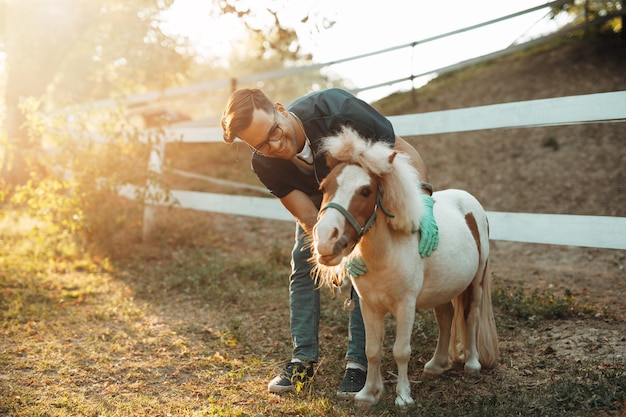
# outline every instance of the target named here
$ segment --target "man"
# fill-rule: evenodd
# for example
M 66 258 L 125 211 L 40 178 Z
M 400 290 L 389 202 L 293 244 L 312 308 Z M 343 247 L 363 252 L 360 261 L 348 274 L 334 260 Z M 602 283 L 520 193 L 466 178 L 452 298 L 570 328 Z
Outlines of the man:
M 311 276 L 310 251 L 306 240 L 316 222 L 321 201 L 320 182 L 329 172 L 325 156 L 318 151 L 321 139 L 336 133 L 345 125 L 352 127 L 364 137 L 376 141 L 385 141 L 392 147 L 409 155 L 422 180 L 422 191 L 416 184 L 416 192 L 423 192 L 427 208 L 421 222 L 420 254 L 427 257 L 437 247 L 438 231 L 432 213 L 432 187 L 427 183 L 428 177 L 425 165 L 417 151 L 403 139 L 395 135 L 392 124 L 371 106 L 347 92 L 339 89 L 331 89 L 310 94 L 295 101 L 288 109 L 280 103 L 273 103 L 260 89 L 242 89 L 234 92 L 229 98 L 221 120 L 225 142 L 231 143 L 238 137 L 252 148 L 252 168 L 260 180 L 297 220 L 295 242 L 292 254 L 292 272 L 290 276 L 290 322 L 293 345 L 292 360 L 286 364 L 284 370 L 268 384 L 269 392 L 279 393 L 291 391 L 297 382 L 304 382 L 313 377 L 314 365 L 318 362 L 320 303 L 319 289 Z M 355 309 L 350 313 L 348 345 L 345 374 L 336 394 L 343 398 L 352 397 L 363 387 L 366 375 L 367 361 L 365 354 L 365 332 L 357 295 L 353 294 Z M 366 272 L 363 264 L 347 268 L 354 277 Z

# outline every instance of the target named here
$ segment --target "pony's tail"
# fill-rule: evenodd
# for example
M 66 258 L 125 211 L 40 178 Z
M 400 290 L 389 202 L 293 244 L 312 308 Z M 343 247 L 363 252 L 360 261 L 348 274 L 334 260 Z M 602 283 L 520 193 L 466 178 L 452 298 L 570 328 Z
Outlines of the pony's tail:
M 453 300 L 454 314 L 451 330 L 451 335 L 449 349 L 450 354 L 455 361 L 460 361 L 463 355 L 459 351 L 467 352 L 468 345 L 467 324 L 467 315 L 473 301 L 478 301 L 479 311 L 477 322 L 477 333 L 476 338 L 480 364 L 484 368 L 491 368 L 497 363 L 499 356 L 498 337 L 492 305 L 491 292 L 491 277 L 489 271 L 489 264 L 488 259 L 483 270 L 480 285 L 480 289 L 482 294 L 479 300 L 473 300 L 472 284 L 461 294 Z M 461 347 L 457 343 L 460 338 Z
M 477 340 L 479 355 L 479 360 L 482 366 L 486 368 L 491 368 L 496 364 L 499 358 L 499 352 L 498 337 L 492 305 L 491 290 L 491 275 L 489 269 L 488 259 L 483 272 L 482 289 L 482 296 L 480 310 L 480 315 Z

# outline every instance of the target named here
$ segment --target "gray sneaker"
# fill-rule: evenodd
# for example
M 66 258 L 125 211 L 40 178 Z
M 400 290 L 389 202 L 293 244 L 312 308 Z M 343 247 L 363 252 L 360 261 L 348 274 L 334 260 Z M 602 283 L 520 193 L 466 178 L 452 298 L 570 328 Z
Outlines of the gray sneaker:
M 314 363 L 288 362 L 281 373 L 269 382 L 268 387 L 268 391 L 277 394 L 295 391 L 298 392 L 303 388 L 303 386 L 311 382 L 314 374 Z

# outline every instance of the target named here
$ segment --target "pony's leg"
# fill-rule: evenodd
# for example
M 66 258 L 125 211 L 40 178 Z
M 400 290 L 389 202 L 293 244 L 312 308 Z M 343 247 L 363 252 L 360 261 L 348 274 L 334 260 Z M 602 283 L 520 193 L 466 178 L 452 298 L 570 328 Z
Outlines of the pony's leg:
M 411 352 L 410 342 L 415 315 L 415 307 L 414 303 L 406 302 L 400 305 L 396 310 L 396 338 L 393 349 L 394 356 L 398 370 L 398 380 L 396 390 L 397 396 L 395 400 L 395 404 L 400 407 L 408 406 L 414 403 L 411 393 L 410 383 L 408 377 L 408 364 Z
M 477 345 L 478 330 L 480 313 L 480 300 L 482 299 L 483 293 L 482 288 L 476 278 L 471 287 L 465 291 L 471 291 L 470 305 L 466 319 L 467 327 L 467 343 L 466 360 L 464 370 L 467 374 L 474 375 L 478 374 L 481 369 L 481 365 L 479 361 L 479 355 Z
M 439 329 L 439 335 L 435 352 L 432 358 L 424 367 L 424 373 L 431 375 L 440 375 L 451 366 L 448 350 L 450 342 L 451 333 L 451 329 L 454 313 L 452 302 L 448 302 L 434 308 L 435 316 Z
M 361 298 L 361 311 L 365 325 L 366 337 L 366 353 L 368 364 L 366 381 L 364 387 L 355 396 L 355 402 L 357 406 L 366 409 L 377 403 L 383 393 L 384 387 L 380 369 L 384 332 L 384 313 L 374 310 Z

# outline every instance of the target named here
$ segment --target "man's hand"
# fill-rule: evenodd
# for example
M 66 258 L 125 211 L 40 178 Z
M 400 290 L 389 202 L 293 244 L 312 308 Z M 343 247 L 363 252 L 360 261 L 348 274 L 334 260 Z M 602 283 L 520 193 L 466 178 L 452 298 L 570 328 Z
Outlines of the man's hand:
M 425 194 L 421 194 L 424 205 L 424 210 L 420 224 L 421 236 L 418 249 L 421 257 L 425 257 L 430 256 L 433 251 L 437 249 L 439 238 L 438 227 L 434 218 L 433 209 L 434 201 L 431 196 Z

